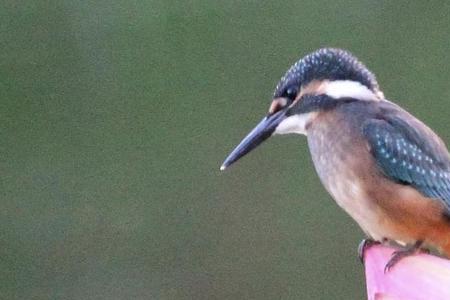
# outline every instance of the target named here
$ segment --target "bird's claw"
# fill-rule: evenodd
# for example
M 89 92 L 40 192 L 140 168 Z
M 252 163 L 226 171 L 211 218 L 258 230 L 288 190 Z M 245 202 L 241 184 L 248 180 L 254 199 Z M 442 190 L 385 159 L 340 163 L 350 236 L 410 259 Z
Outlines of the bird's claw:
M 421 250 L 420 247 L 422 246 L 423 242 L 421 241 L 417 241 L 416 243 L 404 249 L 400 250 L 394 251 L 390 259 L 387 263 L 384 269 L 384 273 L 386 273 L 390 271 L 400 260 L 408 256 L 415 254 Z M 425 252 L 428 250 L 424 250 Z
M 364 265 L 364 255 L 366 250 L 374 245 L 379 244 L 381 243 L 379 242 L 369 238 L 367 239 L 363 239 L 360 243 L 358 247 L 358 256 L 362 264 L 363 263 Z

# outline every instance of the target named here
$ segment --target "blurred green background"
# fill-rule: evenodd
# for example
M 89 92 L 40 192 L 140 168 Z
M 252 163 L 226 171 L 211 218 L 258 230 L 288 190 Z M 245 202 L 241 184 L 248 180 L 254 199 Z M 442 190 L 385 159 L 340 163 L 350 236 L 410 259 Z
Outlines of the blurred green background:
M 0 294 L 0 299 L 365 299 L 363 268 L 356 255 L 356 248 L 363 235 L 356 224 L 338 207 L 323 189 L 314 171 L 304 136 L 285 136 L 272 139 L 226 172 L 219 172 L 219 166 L 227 154 L 266 112 L 275 84 L 294 61 L 317 48 L 325 46 L 341 47 L 352 51 L 375 72 L 387 97 L 399 103 L 434 128 L 446 141 L 450 142 L 449 122 L 450 4 L 444 1 L 131 1 L 2 1 L 0 5 L 0 135 L 1 139 Z

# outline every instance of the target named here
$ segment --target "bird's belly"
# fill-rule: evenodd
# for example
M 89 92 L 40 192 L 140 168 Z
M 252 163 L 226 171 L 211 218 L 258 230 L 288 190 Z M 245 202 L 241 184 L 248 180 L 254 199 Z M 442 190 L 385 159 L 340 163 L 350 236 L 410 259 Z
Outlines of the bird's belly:
M 442 241 L 450 250 L 450 239 L 448 235 L 450 228 L 447 222 L 440 219 L 440 211 L 436 209 L 434 200 L 422 200 L 420 194 L 411 188 L 398 186 L 393 188 L 387 181 L 379 180 L 368 175 L 368 171 L 363 171 L 354 164 L 338 159 L 331 164 L 330 158 L 314 156 L 313 160 L 320 178 L 325 187 L 340 207 L 344 209 L 359 225 L 366 234 L 375 240 L 382 241 L 386 239 L 395 241 L 401 244 L 413 243 L 418 240 L 430 240 L 432 244 L 440 244 L 436 241 L 442 240 L 442 235 L 448 236 Z M 354 159 L 355 163 L 363 165 L 361 161 Z
M 362 185 L 357 178 L 348 179 L 336 178 L 324 185 L 340 207 L 344 209 L 358 224 L 367 235 L 376 240 L 382 240 L 391 236 L 388 228 L 384 228 L 383 223 L 383 216 L 377 206 L 375 201 L 366 194 Z

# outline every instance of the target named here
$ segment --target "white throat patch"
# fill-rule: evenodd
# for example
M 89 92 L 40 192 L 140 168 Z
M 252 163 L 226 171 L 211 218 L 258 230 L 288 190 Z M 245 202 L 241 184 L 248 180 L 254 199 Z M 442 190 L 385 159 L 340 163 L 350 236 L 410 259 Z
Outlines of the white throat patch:
M 331 97 L 336 99 L 343 98 L 353 98 L 361 100 L 372 101 L 379 101 L 380 97 L 365 86 L 358 82 L 349 80 L 337 80 L 335 81 L 325 81 L 321 87 L 321 91 Z
M 274 134 L 286 134 L 293 133 L 307 135 L 307 128 L 310 123 L 314 120 L 318 113 L 316 112 L 310 112 L 305 114 L 293 115 L 288 117 L 283 120 L 276 128 Z

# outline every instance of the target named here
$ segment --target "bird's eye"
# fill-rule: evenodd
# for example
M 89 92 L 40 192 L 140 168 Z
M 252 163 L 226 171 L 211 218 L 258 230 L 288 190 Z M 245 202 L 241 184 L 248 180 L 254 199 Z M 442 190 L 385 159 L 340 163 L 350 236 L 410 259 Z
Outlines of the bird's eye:
M 293 87 L 289 88 L 288 88 L 285 93 L 285 97 L 293 101 L 297 95 L 298 91 L 297 88 Z
M 283 93 L 279 96 L 278 96 L 274 99 L 273 100 L 271 105 L 269 109 L 269 115 L 273 114 L 282 109 L 292 104 L 295 99 L 296 98 L 298 93 L 298 89 L 295 87 L 290 87 L 286 89 L 285 89 Z

